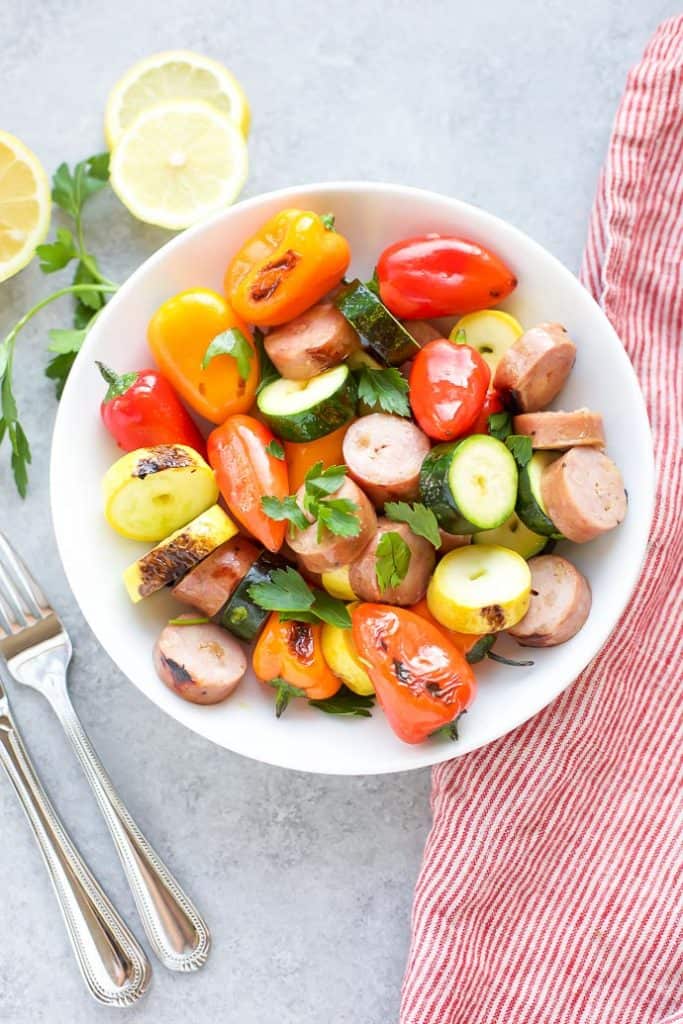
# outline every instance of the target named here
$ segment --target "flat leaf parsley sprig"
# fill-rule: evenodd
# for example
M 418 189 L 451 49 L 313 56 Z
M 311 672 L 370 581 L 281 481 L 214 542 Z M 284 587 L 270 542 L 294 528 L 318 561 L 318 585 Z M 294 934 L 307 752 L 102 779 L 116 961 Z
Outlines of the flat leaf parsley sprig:
M 41 270 L 46 274 L 53 274 L 75 263 L 72 283 L 56 290 L 32 306 L 0 342 L 0 446 L 7 436 L 11 449 L 11 463 L 17 490 L 22 497 L 26 495 L 31 454 L 29 442 L 21 424 L 13 387 L 14 354 L 18 335 L 33 317 L 54 301 L 66 295 L 74 295 L 73 327 L 50 330 L 48 350 L 53 355 L 44 373 L 55 382 L 57 398 L 61 397 L 66 379 L 90 326 L 105 304 L 108 296 L 118 290 L 118 285 L 101 273 L 95 255 L 87 248 L 84 235 L 83 210 L 89 198 L 106 187 L 109 179 L 109 154 L 105 153 L 87 158 L 70 169 L 66 163 L 60 164 L 52 178 L 52 200 L 71 221 L 71 228 L 59 227 L 52 241 L 37 247 Z

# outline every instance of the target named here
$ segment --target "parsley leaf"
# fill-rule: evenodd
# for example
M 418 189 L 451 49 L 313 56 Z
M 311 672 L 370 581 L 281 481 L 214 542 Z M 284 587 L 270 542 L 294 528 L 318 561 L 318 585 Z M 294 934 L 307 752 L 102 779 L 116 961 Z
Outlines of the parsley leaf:
M 280 617 L 283 621 L 294 620 L 314 623 L 322 621 L 344 628 L 349 628 L 351 624 L 350 615 L 344 603 L 321 590 L 313 590 L 303 578 L 300 573 L 291 567 L 284 569 L 276 569 L 271 573 L 269 581 L 252 585 L 248 590 L 249 595 L 254 602 L 263 609 L 280 612 Z
M 62 162 L 53 176 L 52 198 L 57 205 L 75 220 L 79 218 L 85 202 L 93 195 L 106 186 L 109 176 L 109 153 L 102 153 L 88 158 L 76 164 L 72 173 L 67 164 Z
M 349 499 L 322 498 L 317 504 L 318 538 L 321 539 L 321 529 L 325 528 L 335 535 L 345 537 L 356 537 L 360 533 L 361 525 L 357 514 L 359 510 L 358 505 Z
M 262 496 L 261 501 L 262 509 L 269 518 L 275 521 L 289 521 L 296 529 L 303 530 L 310 525 L 307 519 L 294 496 L 289 496 L 283 499 L 272 496 Z
M 281 461 L 284 461 L 285 457 L 284 449 L 278 440 L 272 440 L 265 447 L 266 452 L 273 457 Z
M 27 467 L 32 461 L 31 451 L 28 440 L 19 421 L 16 419 L 8 423 L 8 429 L 11 447 L 11 464 L 17 488 L 22 499 L 27 494 L 28 474 Z
M 505 440 L 505 444 L 513 455 L 519 467 L 523 468 L 527 465 L 531 458 L 533 453 L 531 436 L 521 435 L 509 434 Z
M 398 587 L 407 574 L 411 559 L 411 552 L 409 547 L 400 535 L 393 531 L 389 531 L 382 536 L 377 546 L 375 571 L 378 584 L 381 591 Z
M 370 408 L 381 408 L 384 412 L 405 417 L 410 417 L 410 408 L 407 396 L 409 391 L 408 382 L 397 368 L 373 369 L 369 367 L 362 367 L 357 378 L 359 400 Z
M 365 696 L 357 694 L 343 686 L 334 696 L 321 700 L 308 700 L 309 705 L 328 714 L 345 716 L 366 717 L 371 717 L 370 709 L 374 707 L 375 700 L 372 695 Z
M 307 472 L 305 478 L 305 487 L 313 496 L 330 495 L 336 492 L 343 485 L 347 470 L 346 465 L 331 466 L 324 469 L 322 461 L 318 461 Z
M 333 597 L 325 591 L 316 589 L 314 593 L 314 601 L 310 610 L 318 619 L 331 625 L 344 629 L 351 628 L 351 618 L 346 605 L 343 601 Z
M 275 713 L 277 718 L 280 718 L 292 698 L 301 697 L 305 697 L 306 694 L 304 690 L 289 683 L 283 677 L 276 677 L 267 681 L 269 685 L 276 689 Z
M 268 581 L 250 585 L 248 589 L 249 595 L 254 602 L 262 608 L 268 610 L 289 612 L 306 611 L 311 607 L 314 601 L 314 595 L 310 588 L 299 572 L 290 567 L 273 570 Z
M 254 351 L 243 333 L 239 328 L 233 327 L 216 336 L 208 346 L 202 361 L 202 368 L 206 369 L 215 357 L 223 355 L 230 355 L 236 360 L 238 373 L 242 380 L 247 380 L 250 374 L 251 362 L 254 357 Z
M 512 427 L 512 421 L 511 414 L 507 411 L 498 412 L 490 414 L 488 418 L 488 430 L 490 435 L 500 440 L 505 441 L 506 437 L 510 434 Z
M 87 333 L 86 329 L 79 330 L 75 329 L 63 329 L 55 328 L 48 331 L 51 342 L 48 346 L 48 351 L 61 354 L 77 353 L 82 346 L 85 337 Z
M 40 261 L 40 270 L 46 274 L 53 273 L 67 266 L 69 262 L 78 256 L 78 251 L 72 234 L 68 229 L 58 228 L 55 241 L 40 245 L 35 249 Z
M 403 522 L 407 524 L 413 533 L 426 539 L 436 548 L 441 547 L 441 538 L 436 517 L 432 510 L 420 503 L 413 503 L 413 505 L 401 501 L 385 503 L 384 515 L 392 521 Z

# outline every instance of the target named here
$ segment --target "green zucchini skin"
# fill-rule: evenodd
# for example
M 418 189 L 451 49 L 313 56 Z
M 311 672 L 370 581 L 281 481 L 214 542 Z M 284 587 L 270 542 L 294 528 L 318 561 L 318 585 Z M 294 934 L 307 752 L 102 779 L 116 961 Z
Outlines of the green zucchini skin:
M 369 349 L 386 365 L 398 365 L 414 356 L 420 347 L 400 322 L 391 313 L 374 292 L 359 280 L 355 279 L 346 286 L 335 299 L 336 306 L 355 329 Z
M 280 555 L 264 551 L 256 560 L 239 583 L 223 609 L 218 613 L 217 622 L 239 639 L 249 642 L 255 640 L 270 614 L 268 610 L 262 608 L 254 603 L 248 592 L 249 587 L 255 584 L 269 581 L 272 571 L 277 568 L 285 568 L 287 564 Z
M 342 385 L 335 393 L 308 410 L 294 413 L 281 415 L 265 412 L 262 407 L 262 397 L 267 394 L 269 384 L 262 390 L 257 399 L 259 409 L 267 423 L 276 435 L 283 440 L 297 443 L 313 441 L 337 430 L 355 416 L 357 400 L 357 386 L 352 373 L 348 372 Z
M 422 502 L 433 511 L 441 528 L 450 533 L 461 534 L 473 534 L 481 529 L 465 518 L 460 511 L 455 501 L 449 485 L 448 478 L 452 457 L 460 442 L 438 444 L 428 453 L 422 465 L 420 475 L 420 497 Z
M 557 531 L 554 524 L 539 503 L 533 492 L 530 471 L 531 465 L 540 453 L 535 453 L 530 461 L 519 473 L 518 496 L 515 511 L 522 522 L 531 530 L 536 533 L 556 540 L 563 539 L 563 535 Z

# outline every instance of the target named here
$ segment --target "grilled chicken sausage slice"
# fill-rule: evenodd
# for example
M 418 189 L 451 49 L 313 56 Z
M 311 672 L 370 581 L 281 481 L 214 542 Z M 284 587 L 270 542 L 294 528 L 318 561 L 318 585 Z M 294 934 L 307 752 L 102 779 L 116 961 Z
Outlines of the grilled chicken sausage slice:
M 588 541 L 614 528 L 624 520 L 627 507 L 627 498 L 621 474 L 614 462 L 603 453 L 593 448 L 573 448 L 545 468 L 541 480 L 541 494 L 549 516 L 557 528 L 567 539 L 579 543 Z
M 190 571 L 173 589 L 173 596 L 183 603 L 194 607 L 210 618 L 217 614 L 230 598 L 234 590 L 259 555 L 259 549 L 247 539 L 238 535 L 222 545 Z
M 347 476 L 340 488 L 330 496 L 336 499 L 348 499 L 358 507 L 356 513 L 360 522 L 360 532 L 354 537 L 337 536 L 324 528 L 318 540 L 318 524 L 308 515 L 311 525 L 303 530 L 290 530 L 288 537 L 288 545 L 296 554 L 303 568 L 309 573 L 320 573 L 346 565 L 358 557 L 369 543 L 377 530 L 377 520 L 374 508 L 362 490 Z M 303 510 L 303 498 L 305 487 L 301 486 L 297 492 L 296 499 Z
M 434 548 L 427 540 L 412 533 L 407 524 L 395 522 L 380 517 L 376 534 L 361 556 L 349 566 L 349 582 L 352 590 L 363 601 L 378 602 L 400 605 L 413 605 L 424 597 L 435 562 Z M 378 544 L 383 536 L 389 532 L 397 533 L 410 548 L 411 556 L 407 574 L 398 586 L 381 590 L 376 573 L 376 557 Z
M 531 436 L 533 449 L 563 450 L 577 446 L 591 446 L 601 448 L 605 446 L 605 437 L 603 423 L 601 414 L 587 409 L 581 409 L 573 411 L 546 411 L 516 415 L 513 420 L 513 433 Z
M 349 428 L 343 440 L 343 456 L 351 476 L 362 488 L 374 504 L 379 507 L 392 500 L 413 500 L 418 497 L 420 468 L 431 447 L 429 439 L 415 424 L 403 418 L 383 413 L 374 413 L 357 419 Z
M 530 559 L 528 563 L 531 573 L 531 596 L 528 610 L 523 619 L 507 631 L 523 646 L 548 647 L 563 643 L 572 638 L 581 629 L 589 614 L 592 600 L 591 590 L 587 580 L 571 562 L 557 555 L 542 555 Z
M 233 637 L 219 626 L 213 624 L 173 625 L 168 624 L 163 630 L 154 649 L 154 663 L 158 676 L 165 685 L 184 700 L 198 704 L 215 704 L 227 698 L 234 690 L 246 672 L 247 660 L 243 649 Z
M 266 352 L 282 376 L 294 380 L 307 380 L 342 362 L 361 345 L 356 332 L 339 310 L 332 303 L 322 303 L 311 308 L 288 323 L 269 332 L 264 341 Z
M 574 364 L 576 356 L 576 347 L 563 326 L 558 323 L 543 323 L 524 332 L 504 353 L 497 367 L 492 386 L 500 392 L 506 404 L 517 412 L 535 412 L 545 408 L 560 392 Z

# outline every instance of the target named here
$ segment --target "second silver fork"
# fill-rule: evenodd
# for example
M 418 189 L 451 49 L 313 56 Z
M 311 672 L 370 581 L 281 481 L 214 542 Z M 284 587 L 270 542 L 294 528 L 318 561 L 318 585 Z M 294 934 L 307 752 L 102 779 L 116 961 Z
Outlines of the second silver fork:
M 144 929 L 156 954 L 165 967 L 176 972 L 197 970 L 207 959 L 210 947 L 210 936 L 207 926 L 186 894 L 142 833 L 121 800 L 94 750 L 70 700 L 67 687 L 67 671 L 72 655 L 70 638 L 33 577 L 4 536 L 0 532 L 0 638 L 0 648 L 11 674 L 17 681 L 38 691 L 49 701 L 70 740 L 105 818 L 130 885 Z

